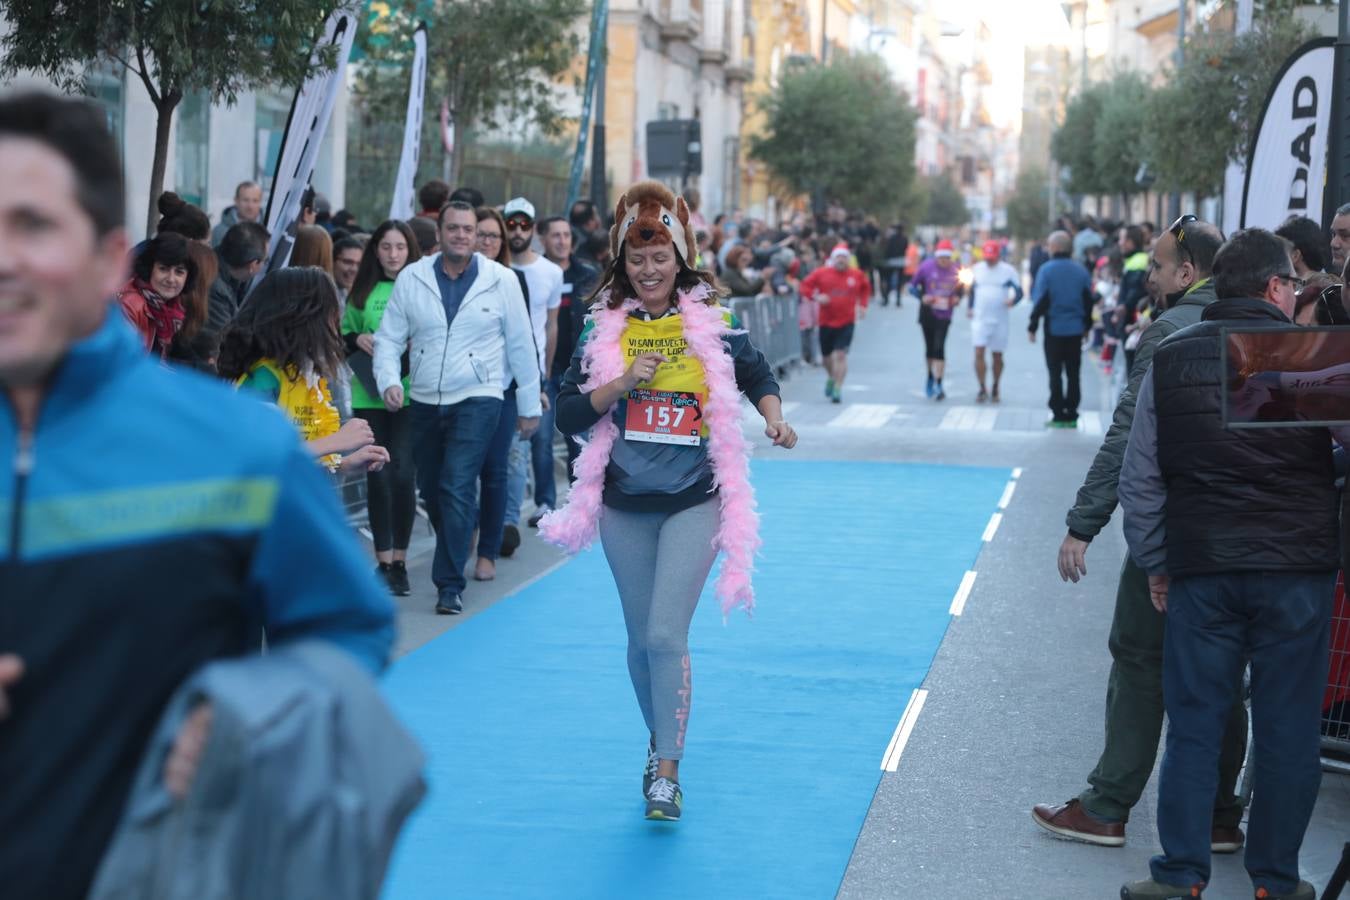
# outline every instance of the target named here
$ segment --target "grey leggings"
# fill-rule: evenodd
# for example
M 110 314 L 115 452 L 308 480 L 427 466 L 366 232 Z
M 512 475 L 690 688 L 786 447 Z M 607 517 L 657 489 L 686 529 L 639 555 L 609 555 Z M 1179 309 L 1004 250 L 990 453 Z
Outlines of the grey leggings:
M 712 542 L 720 521 L 719 502 L 716 498 L 674 514 L 625 512 L 605 506 L 600 522 L 600 538 L 620 595 L 628 638 L 628 665 L 638 703 L 647 726 L 654 736 L 657 755 L 664 760 L 682 759 L 691 698 L 691 676 L 687 636 L 694 611 L 716 555 Z

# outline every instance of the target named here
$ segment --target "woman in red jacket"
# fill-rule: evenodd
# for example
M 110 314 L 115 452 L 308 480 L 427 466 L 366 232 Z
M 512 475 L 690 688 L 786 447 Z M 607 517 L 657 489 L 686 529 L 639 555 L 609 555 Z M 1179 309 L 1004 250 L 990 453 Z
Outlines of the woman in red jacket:
M 148 241 L 133 264 L 133 278 L 120 290 L 119 299 L 124 314 L 140 334 L 147 350 L 162 359 L 166 357 L 176 337 L 181 335 L 185 341 L 194 336 L 205 320 L 205 308 L 198 302 L 187 302 L 198 295 L 193 291 L 198 275 L 198 268 L 190 253 L 188 240 L 180 234 L 165 232 Z

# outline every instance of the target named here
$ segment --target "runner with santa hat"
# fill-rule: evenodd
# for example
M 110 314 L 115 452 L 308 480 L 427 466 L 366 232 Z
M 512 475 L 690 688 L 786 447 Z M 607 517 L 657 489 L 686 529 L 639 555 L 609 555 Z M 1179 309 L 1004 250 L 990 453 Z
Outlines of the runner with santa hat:
M 953 257 L 954 250 L 950 240 L 942 239 L 937 242 L 933 256 L 923 261 L 916 272 L 910 287 L 911 293 L 921 300 L 919 320 L 924 335 L 928 374 L 926 390 L 927 396 L 940 401 L 946 397 L 942 382 L 945 368 L 945 341 L 955 307 L 959 304 L 962 294 L 958 268 Z
M 871 294 L 871 286 L 866 275 L 852 263 L 852 254 L 847 244 L 839 243 L 831 251 L 828 265 L 816 269 L 801 282 L 800 291 L 802 296 L 820 303 L 819 326 L 821 351 L 827 373 L 826 396 L 834 403 L 841 403 L 843 384 L 847 374 L 847 354 L 851 344 L 856 320 L 864 316 Z

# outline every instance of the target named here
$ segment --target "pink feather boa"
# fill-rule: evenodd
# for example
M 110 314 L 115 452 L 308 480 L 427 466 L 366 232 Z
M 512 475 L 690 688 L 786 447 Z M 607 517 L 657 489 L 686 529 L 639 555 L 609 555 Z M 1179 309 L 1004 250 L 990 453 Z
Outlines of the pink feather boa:
M 709 429 L 709 456 L 720 503 L 720 523 L 713 544 L 725 557 L 714 591 L 726 615 L 739 605 L 752 612 L 754 604 L 752 577 L 754 557 L 761 545 L 755 500 L 749 477 L 750 446 L 741 429 L 740 392 L 735 381 L 734 364 L 722 340 L 731 332 L 721 307 L 707 304 L 707 288 L 679 293 L 677 303 L 689 352 L 703 365 L 709 393 L 703 412 Z M 597 536 L 607 464 L 620 431 L 608 412 L 596 423 L 575 464 L 576 481 L 564 507 L 544 517 L 539 528 L 544 539 L 574 554 L 589 546 Z M 629 314 L 639 303 L 631 298 L 615 310 L 603 305 L 594 315 L 595 327 L 584 349 L 582 370 L 588 377 L 582 389 L 589 392 L 622 376 L 626 369 L 620 344 Z

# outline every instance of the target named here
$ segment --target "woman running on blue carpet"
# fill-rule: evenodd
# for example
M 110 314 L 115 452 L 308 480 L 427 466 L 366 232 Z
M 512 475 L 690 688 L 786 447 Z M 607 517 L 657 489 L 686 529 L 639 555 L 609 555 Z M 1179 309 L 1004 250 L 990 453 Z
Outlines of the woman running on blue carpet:
M 742 434 L 740 397 L 743 391 L 765 419 L 765 433 L 778 447 L 793 448 L 798 436 L 783 418 L 778 385 L 768 364 L 720 301 L 722 294 L 711 274 L 688 266 L 696 245 L 686 203 L 659 182 L 644 182 L 630 188 L 619 201 L 610 238 L 613 259 L 602 277 L 590 318 L 563 381 L 558 400 L 557 427 L 566 434 L 590 433 L 575 466 L 576 481 L 565 507 L 541 520 L 542 536 L 574 553 L 590 544 L 598 533 L 619 592 L 628 636 L 628 667 L 650 738 L 642 784 L 648 820 L 679 820 L 683 808 L 678 766 L 684 754 L 692 685 L 687 636 L 695 608 L 719 549 L 725 557 L 715 590 L 725 614 L 737 606 L 753 608 L 752 561 L 759 546 L 758 523 L 749 475 L 750 445 Z

